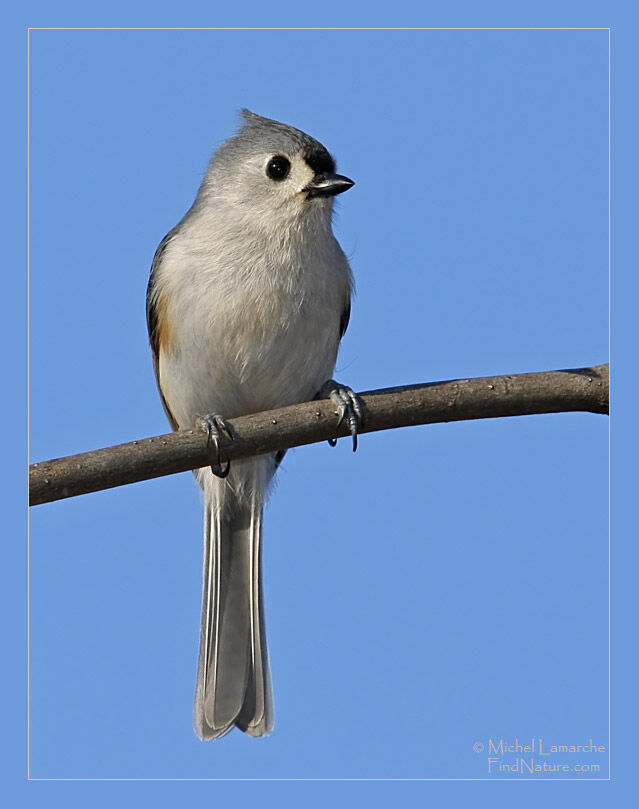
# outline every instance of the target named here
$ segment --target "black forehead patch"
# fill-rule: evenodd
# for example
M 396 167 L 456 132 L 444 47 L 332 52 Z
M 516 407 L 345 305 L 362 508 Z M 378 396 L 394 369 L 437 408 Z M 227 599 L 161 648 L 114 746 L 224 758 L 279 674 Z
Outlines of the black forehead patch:
M 309 167 L 313 170 L 315 174 L 334 173 L 335 169 L 335 162 L 330 154 L 324 148 L 317 148 L 304 151 L 303 156 L 305 161 Z

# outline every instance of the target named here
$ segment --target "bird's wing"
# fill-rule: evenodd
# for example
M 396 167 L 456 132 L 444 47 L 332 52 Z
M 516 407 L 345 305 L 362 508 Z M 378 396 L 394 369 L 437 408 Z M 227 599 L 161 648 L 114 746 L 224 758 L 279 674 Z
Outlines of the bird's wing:
M 161 265 L 162 259 L 168 245 L 176 233 L 175 227 L 161 241 L 153 258 L 146 296 L 146 307 L 147 325 L 152 355 L 154 372 L 163 407 L 173 430 L 178 430 L 178 425 L 169 408 L 160 385 L 159 372 L 159 360 L 162 347 L 169 335 L 169 328 L 166 317 L 166 311 L 160 300 L 158 293 L 158 272 Z
M 347 329 L 350 320 L 351 308 L 351 300 L 350 289 L 347 293 L 345 304 L 341 314 L 340 323 L 340 339 L 343 337 Z

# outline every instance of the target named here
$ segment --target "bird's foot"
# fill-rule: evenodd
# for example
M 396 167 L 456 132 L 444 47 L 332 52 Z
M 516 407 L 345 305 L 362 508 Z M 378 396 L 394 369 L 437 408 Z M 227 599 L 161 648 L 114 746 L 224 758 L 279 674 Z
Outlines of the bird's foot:
M 227 477 L 229 473 L 231 464 L 230 459 L 223 463 L 221 457 L 221 444 L 226 440 L 234 441 L 234 437 L 232 429 L 227 421 L 221 415 L 213 414 L 204 417 L 201 421 L 201 425 L 207 434 L 209 446 L 212 448 L 212 455 L 213 461 L 210 466 L 212 473 L 218 477 L 223 478 Z
M 359 396 L 349 387 L 331 379 L 326 382 L 319 391 L 318 398 L 330 398 L 338 409 L 338 427 L 346 420 L 353 442 L 353 452 L 357 450 L 357 435 L 363 423 L 363 404 Z M 329 444 L 334 447 L 337 443 L 337 439 L 328 439 Z

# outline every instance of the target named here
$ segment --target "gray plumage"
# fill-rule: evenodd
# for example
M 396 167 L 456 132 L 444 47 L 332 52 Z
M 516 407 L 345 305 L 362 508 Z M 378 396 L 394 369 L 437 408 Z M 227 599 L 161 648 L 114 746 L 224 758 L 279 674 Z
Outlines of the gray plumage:
M 244 111 L 244 127 L 214 153 L 192 208 L 161 243 L 153 263 L 147 298 L 147 315 L 155 369 L 163 403 L 174 430 L 191 428 L 211 413 L 228 418 L 312 399 L 332 374 L 339 342 L 348 321 L 352 280 L 348 263 L 331 230 L 332 196 L 353 184 L 335 173 L 334 160 L 319 142 L 297 129 Z M 233 463 L 229 476 L 221 479 L 205 468 L 195 473 L 204 495 L 204 567 L 202 621 L 194 716 L 195 731 L 203 740 L 221 736 L 236 726 L 254 736 L 266 735 L 273 727 L 273 701 L 265 634 L 261 572 L 262 513 L 268 487 L 280 458 L 265 456 Z

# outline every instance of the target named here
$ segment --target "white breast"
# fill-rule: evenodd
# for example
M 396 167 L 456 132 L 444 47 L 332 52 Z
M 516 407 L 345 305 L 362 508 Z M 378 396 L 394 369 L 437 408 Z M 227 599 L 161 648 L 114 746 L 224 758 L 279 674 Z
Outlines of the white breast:
M 323 383 L 332 376 L 340 337 L 339 324 L 350 289 L 350 272 L 346 259 L 329 229 L 327 233 L 289 234 L 287 238 L 253 234 L 214 231 L 187 221 L 166 248 L 156 281 L 162 288 L 174 338 L 170 350 L 160 351 L 159 370 L 160 387 L 171 411 L 181 428 L 191 427 L 197 417 L 213 413 L 228 417 L 269 409 L 313 398 Z

